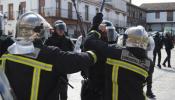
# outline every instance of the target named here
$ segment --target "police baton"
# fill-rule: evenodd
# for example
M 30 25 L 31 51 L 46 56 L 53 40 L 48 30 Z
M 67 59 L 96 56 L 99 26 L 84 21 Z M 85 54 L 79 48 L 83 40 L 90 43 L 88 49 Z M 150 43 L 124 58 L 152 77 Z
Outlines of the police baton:
M 77 15 L 77 19 L 79 23 L 80 30 L 83 37 L 82 38 L 86 37 L 85 36 L 85 32 L 83 27 L 82 18 L 79 14 L 79 13 L 76 6 L 75 0 L 70 0 L 72 1 Z
M 60 77 L 61 80 L 73 89 L 75 88 L 67 81 L 67 80 L 62 77 Z
M 100 7 L 100 12 L 102 12 L 104 7 L 105 1 L 106 0 L 102 0 L 101 9 Z

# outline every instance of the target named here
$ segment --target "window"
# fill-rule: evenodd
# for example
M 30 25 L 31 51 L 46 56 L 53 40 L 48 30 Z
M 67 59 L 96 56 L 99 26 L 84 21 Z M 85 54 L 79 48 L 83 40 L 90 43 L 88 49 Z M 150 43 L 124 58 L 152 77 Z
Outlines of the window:
M 25 14 L 26 6 L 26 2 L 21 2 L 19 5 L 19 15 L 23 14 L 24 12 Z
M 142 19 L 143 15 L 140 11 L 139 18 Z
M 72 18 L 72 3 L 70 2 L 68 2 L 68 18 Z
M 60 15 L 61 6 L 60 8 L 61 0 L 56 0 L 56 16 L 60 16 Z
M 0 13 L 3 13 L 3 5 L 0 5 Z
M 45 16 L 45 8 L 44 10 L 45 4 L 45 0 L 39 0 L 39 14 L 42 14 L 40 15 Z
M 9 4 L 8 7 L 8 16 L 9 20 L 13 20 L 14 19 L 13 10 L 13 4 Z
M 135 18 L 135 12 L 133 12 L 132 15 L 133 18 Z
M 160 18 L 160 12 L 156 12 L 155 14 L 155 18 L 158 19 Z
M 173 21 L 173 11 L 168 11 L 167 14 L 167 21 Z
M 89 6 L 87 5 L 85 5 L 85 20 L 89 20 Z

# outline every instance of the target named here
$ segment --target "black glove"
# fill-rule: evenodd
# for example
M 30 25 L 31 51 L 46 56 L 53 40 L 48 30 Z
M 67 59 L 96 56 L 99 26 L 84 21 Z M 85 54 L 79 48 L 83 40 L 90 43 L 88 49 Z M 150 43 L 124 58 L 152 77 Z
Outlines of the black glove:
M 101 13 L 97 13 L 95 17 L 94 15 L 93 22 L 93 27 L 91 27 L 95 30 L 97 30 L 99 25 L 102 23 L 103 19 L 103 14 Z
M 84 79 L 88 79 L 88 76 L 86 72 L 82 71 L 81 70 L 81 75 Z

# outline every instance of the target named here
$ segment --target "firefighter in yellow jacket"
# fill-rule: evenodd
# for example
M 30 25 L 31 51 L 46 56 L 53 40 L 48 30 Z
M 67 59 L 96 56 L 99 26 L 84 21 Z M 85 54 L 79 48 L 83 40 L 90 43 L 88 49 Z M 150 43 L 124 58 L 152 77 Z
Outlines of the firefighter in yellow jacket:
M 8 49 L 9 54 L 4 54 L 2 57 L 2 64 L 5 69 L 6 74 L 10 84 L 17 98 L 17 100 L 59 100 L 58 95 L 58 90 L 57 86 L 59 81 L 59 74 L 68 74 L 77 72 L 81 70 L 87 70 L 88 66 L 94 64 L 96 57 L 96 56 L 93 52 L 89 51 L 83 53 L 79 53 L 65 52 L 60 50 L 59 48 L 55 47 L 44 46 L 43 43 L 48 36 L 49 38 L 49 34 L 50 24 L 47 23 L 45 19 L 38 14 L 32 12 L 28 12 L 19 17 L 16 27 L 17 32 L 16 35 L 15 43 L 11 45 Z
M 92 98 L 88 100 L 144 100 L 146 99 L 144 95 L 143 89 L 143 85 L 148 75 L 149 67 L 153 65 L 152 61 L 147 57 L 147 51 L 149 44 L 149 40 L 148 35 L 144 28 L 139 26 L 137 27 L 132 27 L 126 30 L 126 31 L 124 35 L 118 38 L 118 44 L 122 46 L 110 46 L 105 42 L 101 40 L 101 34 L 99 30 L 94 30 L 90 31 L 86 38 L 84 46 L 86 50 L 92 50 L 96 52 L 98 59 L 97 63 L 101 63 L 103 64 L 97 72 L 92 74 L 96 77 L 96 74 L 103 73 L 103 78 L 101 78 L 101 81 L 103 81 L 101 88 L 102 91 L 98 91 L 98 89 L 95 89 L 90 86 L 93 86 L 96 81 L 94 78 L 93 81 L 89 81 L 88 85 L 83 91 L 86 98 Z M 109 36 L 114 36 L 107 33 L 108 39 L 109 40 L 113 40 L 111 39 L 114 38 Z M 91 90 L 91 93 L 86 93 Z M 93 72 L 89 72 L 90 75 Z M 100 70 L 103 69 L 105 70 Z M 102 94 L 104 95 L 99 95 Z

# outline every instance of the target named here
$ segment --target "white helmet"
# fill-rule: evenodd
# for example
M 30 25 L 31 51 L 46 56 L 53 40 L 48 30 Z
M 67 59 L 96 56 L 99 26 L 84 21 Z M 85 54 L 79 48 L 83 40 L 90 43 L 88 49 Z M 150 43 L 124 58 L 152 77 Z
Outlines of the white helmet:
M 136 26 L 138 27 L 134 27 L 128 28 L 125 32 L 125 34 L 121 37 L 119 38 L 118 43 L 118 44 L 122 44 L 126 46 L 127 47 L 133 47 L 144 48 L 142 49 L 147 50 L 148 45 L 149 41 L 148 35 L 146 31 L 145 32 L 145 28 L 141 26 Z
M 50 35 L 50 29 L 52 29 L 51 25 L 41 16 L 40 15 L 33 12 L 29 12 L 25 13 L 22 15 L 20 17 L 17 21 L 16 28 L 16 36 L 15 36 L 17 40 L 32 41 L 36 38 L 38 38 L 47 39 Z

